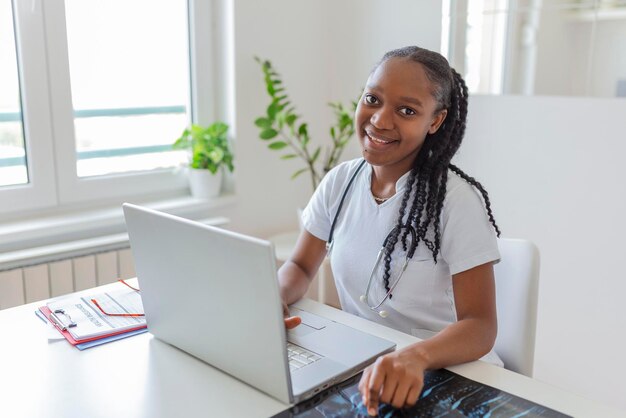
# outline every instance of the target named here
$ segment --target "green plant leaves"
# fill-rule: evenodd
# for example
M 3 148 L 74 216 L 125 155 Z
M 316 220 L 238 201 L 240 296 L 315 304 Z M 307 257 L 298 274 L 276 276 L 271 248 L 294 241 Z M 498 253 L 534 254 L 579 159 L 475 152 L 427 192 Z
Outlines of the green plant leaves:
M 342 113 L 340 116 L 340 120 L 339 125 L 340 123 L 340 129 L 343 130 L 347 127 L 351 126 L 353 123 L 353 119 L 351 115 L 346 113 Z
M 280 111 L 280 106 L 278 102 L 274 101 L 268 106 L 267 111 L 267 115 L 270 120 L 274 120 L 278 111 Z
M 288 126 L 292 127 L 295 122 L 297 118 L 297 115 L 293 114 L 288 114 L 288 115 L 285 119 L 286 122 Z
M 186 129 L 181 136 L 175 141 L 173 145 L 172 145 L 174 149 L 185 149 L 190 147 L 190 142 L 187 140 L 188 132 Z
M 227 136 L 228 125 L 222 122 L 216 122 L 206 127 L 194 124 L 184 130 L 182 135 L 174 143 L 172 147 L 181 149 L 186 148 L 191 148 L 191 159 L 189 164 L 192 168 L 203 169 L 207 169 L 215 174 L 222 165 L 227 167 L 232 172 L 234 168 L 233 163 L 233 156 L 229 144 Z
M 261 117 L 257 119 L 254 122 L 257 127 L 264 129 L 271 128 L 272 126 L 272 122 L 270 119 Z
M 276 142 L 271 143 L 267 146 L 271 149 L 275 150 L 279 150 L 284 148 L 288 146 L 289 145 L 285 142 L 281 141 L 278 141 Z
M 329 103 L 335 116 L 335 122 L 329 131 L 333 142 L 327 147 L 317 146 L 313 152 L 309 151 L 310 138 L 307 123 L 298 123 L 300 117 L 296 112 L 296 108 L 291 104 L 283 82 L 273 67 L 270 61 L 254 57 L 257 63 L 261 66 L 265 88 L 270 99 L 265 116 L 257 118 L 254 122 L 259 129 L 259 138 L 265 141 L 269 141 L 268 148 L 274 150 L 282 150 L 286 148 L 290 148 L 289 152 L 281 156 L 282 161 L 300 157 L 307 166 L 293 173 L 292 179 L 306 172 L 310 172 L 313 189 L 325 174 L 339 161 L 342 150 L 354 133 L 353 122 L 353 113 L 340 103 Z M 315 165 L 323 165 L 321 170 Z M 357 102 L 353 102 L 353 111 Z M 324 159 L 320 158 L 323 153 Z M 276 137 L 280 136 L 280 140 Z
M 224 156 L 224 152 L 221 148 L 216 148 L 204 153 L 204 155 L 208 158 L 213 162 L 217 164 L 218 163 L 222 161 Z
M 228 129 L 228 125 L 227 124 L 221 122 L 217 122 L 207 127 L 205 135 L 209 137 L 222 137 L 226 133 Z
M 316 150 L 312 156 L 311 158 L 311 162 L 313 163 L 317 160 L 319 156 L 321 151 L 321 147 L 318 146 Z
M 278 131 L 275 130 L 271 128 L 270 128 L 263 130 L 260 134 L 260 138 L 264 140 L 269 140 L 276 137 L 278 135 Z
M 301 174 L 309 170 L 309 168 L 308 167 L 299 170 L 294 173 L 291 177 L 292 180 L 299 176 Z

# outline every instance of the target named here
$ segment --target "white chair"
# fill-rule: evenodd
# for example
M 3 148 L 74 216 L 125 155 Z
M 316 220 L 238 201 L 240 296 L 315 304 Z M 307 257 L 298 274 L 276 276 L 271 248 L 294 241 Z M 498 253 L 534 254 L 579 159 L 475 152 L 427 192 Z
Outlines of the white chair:
M 497 299 L 498 333 L 495 345 L 495 350 L 504 362 L 504 367 L 532 378 L 534 360 L 539 274 L 539 252 L 536 246 L 529 241 L 518 239 L 499 239 L 498 243 L 501 256 L 501 261 L 494 266 Z

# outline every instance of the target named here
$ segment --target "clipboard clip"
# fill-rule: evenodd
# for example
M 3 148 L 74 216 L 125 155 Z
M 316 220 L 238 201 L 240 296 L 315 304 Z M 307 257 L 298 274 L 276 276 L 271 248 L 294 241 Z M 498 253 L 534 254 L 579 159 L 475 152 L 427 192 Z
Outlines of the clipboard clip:
M 68 314 L 62 309 L 57 309 L 50 313 L 50 318 L 56 327 L 58 327 L 61 331 L 65 331 L 69 328 L 76 327 L 77 325 L 72 319 L 69 314 Z M 65 323 L 61 320 L 57 314 L 62 315 L 68 319 L 67 323 Z

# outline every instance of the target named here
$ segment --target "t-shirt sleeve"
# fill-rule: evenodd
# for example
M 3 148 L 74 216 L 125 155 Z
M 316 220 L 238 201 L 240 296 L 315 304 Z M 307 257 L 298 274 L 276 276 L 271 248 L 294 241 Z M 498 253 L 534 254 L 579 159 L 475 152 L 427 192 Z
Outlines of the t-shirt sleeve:
M 318 186 L 306 207 L 302 213 L 302 225 L 309 233 L 322 240 L 327 241 L 331 226 L 332 220 L 329 207 L 332 191 L 337 170 L 332 170 L 326 174 Z
M 441 256 L 449 266 L 451 276 L 488 262 L 497 262 L 500 258 L 495 232 L 490 222 L 482 200 L 472 186 L 466 183 L 460 184 L 446 196 L 442 214 Z

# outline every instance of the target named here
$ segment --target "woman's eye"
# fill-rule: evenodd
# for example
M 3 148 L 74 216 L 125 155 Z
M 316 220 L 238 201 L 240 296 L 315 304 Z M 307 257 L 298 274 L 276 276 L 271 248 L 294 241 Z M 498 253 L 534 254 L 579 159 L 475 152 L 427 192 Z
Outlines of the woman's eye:
M 369 94 L 367 95 L 365 95 L 364 100 L 367 104 L 374 104 L 378 103 L 378 99 L 374 96 Z
M 400 111 L 403 115 L 408 116 L 415 115 L 416 113 L 415 111 L 409 108 L 401 108 Z

